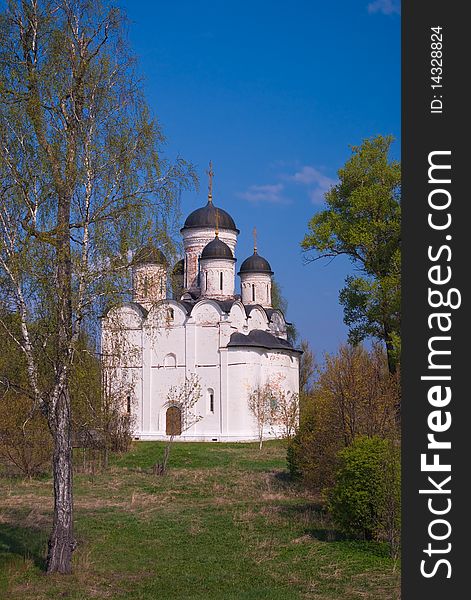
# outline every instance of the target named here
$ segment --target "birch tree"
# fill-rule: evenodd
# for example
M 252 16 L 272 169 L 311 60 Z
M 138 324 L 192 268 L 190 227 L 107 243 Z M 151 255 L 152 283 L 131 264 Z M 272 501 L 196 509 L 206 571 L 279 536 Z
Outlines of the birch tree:
M 268 382 L 263 385 L 260 385 L 251 391 L 248 396 L 248 407 L 254 419 L 257 430 L 257 436 L 260 450 L 262 449 L 264 436 L 267 431 L 273 423 L 275 414 L 276 403 L 276 398 L 271 384 Z
M 175 204 L 182 186 L 190 185 L 193 177 L 190 166 L 179 158 L 172 165 L 161 158 L 163 138 L 159 125 L 149 114 L 135 70 L 135 61 L 125 40 L 125 17 L 121 11 L 97 0 L 25 0 L 7 3 L 0 20 L 0 304 L 21 321 L 18 335 L 8 327 L 8 320 L 1 320 L 2 334 L 11 337 L 24 354 L 29 381 L 22 391 L 30 398 L 32 410 L 39 408 L 46 415 L 53 442 L 54 519 L 48 544 L 47 573 L 69 573 L 74 548 L 71 433 L 70 378 L 80 331 L 94 322 L 93 318 L 126 293 L 129 253 L 143 241 L 156 240 L 166 249 L 170 246 Z
M 196 373 L 191 373 L 186 376 L 182 384 L 170 387 L 164 407 L 169 411 L 174 411 L 171 420 L 167 443 L 164 448 L 162 462 L 154 464 L 154 472 L 159 475 L 166 475 L 168 462 L 172 444 L 176 435 L 181 435 L 199 422 L 204 417 L 196 411 L 196 407 L 202 396 L 201 379 Z

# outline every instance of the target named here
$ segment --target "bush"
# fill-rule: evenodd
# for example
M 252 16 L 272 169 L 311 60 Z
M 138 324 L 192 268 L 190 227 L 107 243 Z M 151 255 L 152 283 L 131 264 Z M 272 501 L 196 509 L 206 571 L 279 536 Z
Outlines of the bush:
M 9 392 L 2 400 L 0 412 L 0 458 L 8 472 L 15 471 L 29 477 L 39 475 L 49 469 L 52 456 L 52 439 L 45 419 L 38 410 L 31 415 L 31 403 L 30 399 L 20 394 Z
M 303 418 L 297 433 L 288 446 L 287 459 L 290 475 L 295 479 L 301 480 L 307 487 L 320 490 L 333 484 L 335 471 L 338 463 L 337 454 L 342 447 L 341 437 L 335 434 L 331 435 L 327 428 L 333 427 L 332 421 L 322 417 L 324 407 L 317 403 L 311 413 Z
M 389 544 L 393 555 L 397 555 L 400 531 L 400 455 L 398 446 L 391 441 L 377 437 L 360 436 L 354 440 L 353 444 L 339 452 L 340 465 L 336 475 L 336 482 L 329 494 L 329 506 L 334 521 L 344 532 L 368 539 L 386 540 Z
M 362 347 L 342 346 L 336 355 L 326 355 L 325 365 L 321 370 L 316 384 L 307 396 L 303 397 L 300 429 L 290 445 L 288 455 L 288 466 L 292 475 L 301 478 L 305 484 L 319 490 L 333 485 L 338 464 L 338 453 L 341 449 L 350 445 L 357 436 L 361 435 L 385 437 L 397 437 L 397 408 L 399 401 L 399 376 L 389 374 L 386 354 L 380 346 L 374 346 L 370 351 Z

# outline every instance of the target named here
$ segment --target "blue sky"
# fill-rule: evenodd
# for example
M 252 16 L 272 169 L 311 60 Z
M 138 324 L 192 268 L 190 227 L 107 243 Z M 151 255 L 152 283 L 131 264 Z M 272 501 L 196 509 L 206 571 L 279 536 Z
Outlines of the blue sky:
M 350 155 L 349 146 L 379 133 L 400 136 L 400 29 L 399 4 L 393 0 L 320 2 L 316 1 L 242 0 L 235 2 L 181 0 L 177 2 L 130 0 L 121 3 L 130 18 L 130 41 L 138 57 L 148 102 L 161 124 L 168 141 L 165 151 L 169 158 L 182 155 L 196 166 L 200 179 L 200 192 L 187 192 L 182 199 L 183 215 L 206 202 L 207 181 L 205 172 L 210 158 L 214 162 L 214 203 L 229 211 L 241 231 L 237 249 L 238 265 L 252 252 L 252 228 L 257 226 L 259 253 L 269 260 L 289 304 L 288 318 L 295 323 L 302 337 L 308 339 L 318 357 L 335 350 L 348 336 L 337 295 L 352 267 L 348 260 L 321 261 L 305 266 L 299 244 L 305 234 L 309 218 L 323 207 L 323 192 L 336 180 L 336 173 Z M 394 145 L 394 157 L 399 159 L 399 139 Z

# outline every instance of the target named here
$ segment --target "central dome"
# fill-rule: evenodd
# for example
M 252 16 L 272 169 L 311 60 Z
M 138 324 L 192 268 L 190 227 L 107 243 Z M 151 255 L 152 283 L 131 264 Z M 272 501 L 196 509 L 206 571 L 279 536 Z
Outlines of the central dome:
M 233 256 L 232 252 L 228 245 L 221 240 L 216 236 L 212 241 L 207 244 L 204 248 L 201 255 L 201 259 L 217 258 L 222 259 L 228 259 L 235 260 Z
M 185 221 L 182 231 L 185 229 L 196 228 L 206 228 L 215 229 L 217 224 L 220 229 L 226 229 L 239 232 L 232 218 L 225 210 L 215 207 L 211 200 L 205 206 L 197 209 L 190 214 Z
M 138 250 L 133 257 L 132 262 L 133 266 L 138 266 L 146 264 L 160 264 L 166 266 L 168 265 L 167 259 L 163 253 L 151 243 L 149 243 Z

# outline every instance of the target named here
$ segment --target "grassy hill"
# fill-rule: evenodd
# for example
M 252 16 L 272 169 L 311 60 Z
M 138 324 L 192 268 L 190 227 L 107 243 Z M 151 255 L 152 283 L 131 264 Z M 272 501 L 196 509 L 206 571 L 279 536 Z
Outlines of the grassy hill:
M 150 469 L 162 453 L 162 443 L 138 442 L 129 454 L 113 459 L 111 468 L 105 473 L 75 476 L 76 536 L 79 544 L 74 556 L 74 574 L 67 577 L 44 575 L 44 553 L 52 516 L 52 484 L 49 478 L 38 480 L 0 479 L 0 598 L 15 600 L 71 599 L 170 600 L 314 600 L 399 599 L 399 567 L 388 557 L 386 548 L 376 543 L 344 540 L 333 528 L 317 499 L 286 480 L 285 449 L 280 442 L 269 442 L 260 452 L 256 444 L 207 444 L 175 443 L 172 449 L 169 475 L 157 478 Z

